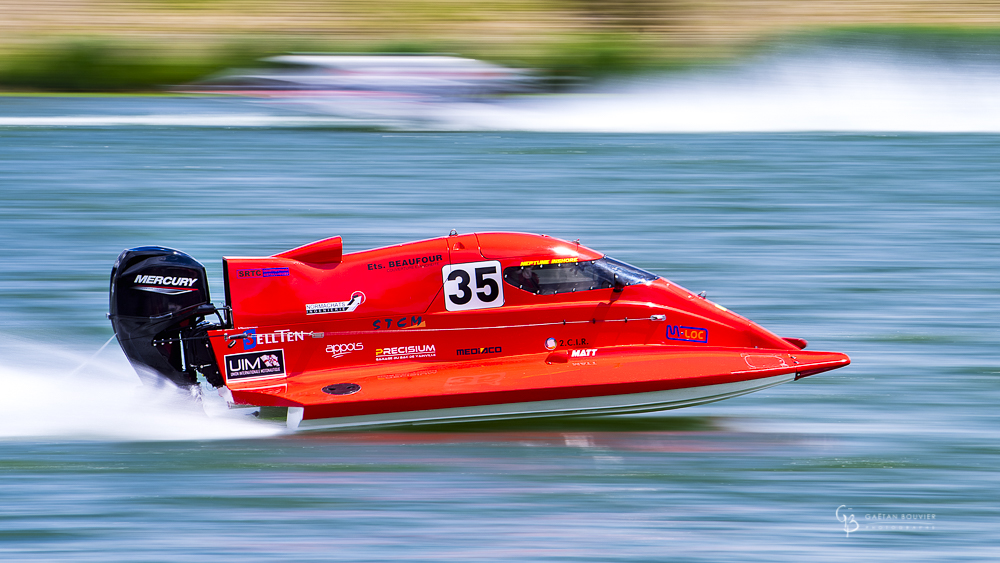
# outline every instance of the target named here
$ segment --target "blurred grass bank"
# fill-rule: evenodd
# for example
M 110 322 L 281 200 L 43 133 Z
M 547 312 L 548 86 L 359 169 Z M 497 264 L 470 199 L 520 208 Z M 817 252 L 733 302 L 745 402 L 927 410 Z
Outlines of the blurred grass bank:
M 494 0 L 486 3 L 467 0 L 293 0 L 269 2 L 249 0 L 0 0 L 0 88 L 10 91 L 147 91 L 189 82 L 226 68 L 253 66 L 260 57 L 294 51 L 327 52 L 445 52 L 538 70 L 547 76 L 585 78 L 668 70 L 727 60 L 751 54 L 783 40 L 866 41 L 877 35 L 906 48 L 946 48 L 952 44 L 995 47 L 1000 44 L 1000 1 L 852 0 L 709 0 L 698 2 L 679 0 Z

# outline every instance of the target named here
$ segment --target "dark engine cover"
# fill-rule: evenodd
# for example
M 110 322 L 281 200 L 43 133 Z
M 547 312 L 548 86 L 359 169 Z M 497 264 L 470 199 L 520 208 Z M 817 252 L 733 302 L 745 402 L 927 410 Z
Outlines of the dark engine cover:
M 200 263 L 185 253 L 164 247 L 144 246 L 123 251 L 116 262 L 111 275 L 109 318 L 124 352 L 143 381 L 147 383 L 159 383 L 163 377 L 181 387 L 196 384 L 195 366 L 212 356 L 204 328 L 199 326 L 207 315 L 216 312 L 210 301 L 206 271 Z M 207 368 L 210 381 L 218 371 L 211 359 Z

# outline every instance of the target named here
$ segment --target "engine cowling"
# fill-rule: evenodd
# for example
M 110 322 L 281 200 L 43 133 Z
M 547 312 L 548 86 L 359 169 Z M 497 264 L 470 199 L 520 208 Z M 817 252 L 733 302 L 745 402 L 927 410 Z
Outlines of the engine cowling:
M 211 384 L 222 385 L 206 331 L 220 326 L 206 322 L 205 317 L 216 313 L 216 308 L 211 304 L 206 272 L 203 265 L 183 252 L 159 246 L 143 246 L 122 251 L 111 272 L 109 318 L 124 352 L 144 383 L 159 384 L 165 379 L 178 386 L 187 387 L 197 383 L 197 372 L 203 373 Z

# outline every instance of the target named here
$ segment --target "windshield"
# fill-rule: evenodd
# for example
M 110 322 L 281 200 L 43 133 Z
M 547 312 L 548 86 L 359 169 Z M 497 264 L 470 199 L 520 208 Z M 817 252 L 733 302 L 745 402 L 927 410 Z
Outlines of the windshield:
M 517 267 L 509 267 L 504 270 L 504 281 L 513 286 L 532 293 L 543 295 L 612 288 L 616 281 L 625 286 L 644 283 L 657 279 L 659 276 L 606 256 L 600 259 L 591 261 L 548 264 L 534 264 Z

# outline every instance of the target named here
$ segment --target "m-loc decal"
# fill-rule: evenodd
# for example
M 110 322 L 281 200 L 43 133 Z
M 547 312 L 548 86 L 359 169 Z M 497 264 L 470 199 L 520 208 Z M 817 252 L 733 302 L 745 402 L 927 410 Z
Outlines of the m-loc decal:
M 339 313 L 348 312 L 352 312 L 360 305 L 364 303 L 366 298 L 364 293 L 356 290 L 348 301 L 320 303 L 306 305 L 306 314 L 310 315 L 315 314 Z
M 708 337 L 708 330 L 704 328 L 689 327 L 672 325 L 667 325 L 666 337 L 671 340 L 707 343 Z
M 269 377 L 285 377 L 285 368 L 283 350 L 279 349 L 230 355 L 225 356 L 226 380 L 234 380 Z

